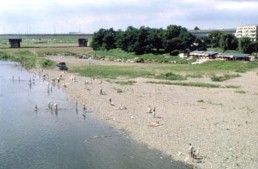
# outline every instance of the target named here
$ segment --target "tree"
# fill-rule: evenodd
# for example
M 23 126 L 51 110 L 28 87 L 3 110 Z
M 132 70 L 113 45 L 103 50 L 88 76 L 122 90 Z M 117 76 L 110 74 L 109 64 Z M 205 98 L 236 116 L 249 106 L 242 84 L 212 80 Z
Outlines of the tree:
M 115 43 L 116 47 L 121 49 L 125 49 L 124 40 L 125 42 L 125 32 L 121 31 L 123 30 L 118 30 L 117 32 L 116 30 Z
M 224 51 L 227 50 L 236 50 L 237 48 L 238 41 L 237 40 L 235 36 L 231 34 L 227 34 L 223 33 L 220 38 L 220 42 L 219 44 L 220 48 L 224 50 Z
M 102 46 L 103 42 L 103 39 L 105 35 L 106 31 L 105 29 L 100 29 L 100 30 L 94 33 L 93 36 L 92 40 L 91 45 L 94 50 L 100 50 Z
M 253 42 L 254 47 L 254 51 L 252 52 L 255 52 L 256 56 L 257 59 L 258 53 L 258 41 L 254 41 L 256 42 Z
M 122 50 L 129 52 L 134 52 L 135 50 L 135 44 L 137 41 L 137 29 L 131 26 L 129 26 L 124 33 L 123 39 L 122 40 L 123 46 Z
M 246 53 L 251 54 L 254 50 L 254 46 L 250 39 L 251 38 L 245 37 L 241 38 L 239 40 L 238 50 L 243 53 Z
M 103 39 L 103 42 L 101 46 L 105 49 L 108 50 L 116 48 L 115 42 L 116 32 L 112 29 L 114 28 L 110 28 L 110 29 L 105 31 Z
M 200 38 L 196 38 L 194 42 L 191 46 L 191 49 L 194 50 L 206 51 L 207 49 L 206 44 L 204 40 Z
M 167 40 L 168 39 L 172 39 L 179 36 L 180 32 L 181 26 L 174 25 L 170 25 L 166 27 L 168 28 L 167 29 L 165 35 Z
M 220 40 L 221 36 L 223 33 L 220 31 L 216 31 L 218 30 L 210 32 L 208 36 L 210 40 L 210 46 L 213 48 L 219 47 Z
M 159 53 L 164 51 L 168 53 L 172 54 L 180 52 L 185 52 L 185 50 L 189 48 L 196 38 L 191 33 L 187 31 L 187 29 L 180 26 L 174 25 L 169 25 L 166 30 L 160 29 L 156 29 L 142 26 L 138 29 L 130 26 L 124 31 L 120 30 L 116 31 L 112 28 L 108 29 L 100 29 L 99 31 L 95 32 L 93 36 L 91 45 L 94 50 L 108 50 L 116 48 L 120 48 L 127 52 L 133 52 L 136 54 L 155 53 Z
M 94 50 L 98 50 L 102 49 L 109 50 L 115 48 L 116 48 L 115 40 L 116 34 L 116 32 L 112 29 L 114 28 L 109 28 L 111 29 L 101 29 L 93 34 L 93 36 L 92 40 L 91 45 Z
M 196 37 L 192 34 L 189 32 L 188 32 L 186 28 L 181 28 L 180 32 L 179 37 L 182 41 L 182 50 L 184 50 L 190 47 L 193 42 L 195 41 Z
M 150 29 L 149 32 L 148 37 L 148 41 L 150 41 L 152 49 L 155 49 L 158 54 L 161 51 L 159 50 L 163 48 L 164 31 L 163 29 Z
M 187 31 L 187 29 L 180 26 L 174 25 L 169 25 L 164 33 L 164 37 L 163 44 L 165 52 L 170 53 L 175 53 L 172 51 L 176 50 L 180 51 L 184 51 L 188 48 L 189 48 L 192 43 L 194 42 L 195 38 L 192 34 Z
M 200 28 L 196 26 L 194 29 L 195 31 L 199 31 L 200 29 Z

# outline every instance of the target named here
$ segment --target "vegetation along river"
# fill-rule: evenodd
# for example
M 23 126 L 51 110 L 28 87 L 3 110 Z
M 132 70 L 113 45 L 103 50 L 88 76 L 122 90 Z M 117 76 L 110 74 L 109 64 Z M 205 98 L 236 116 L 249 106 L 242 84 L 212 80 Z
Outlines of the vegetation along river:
M 76 112 L 76 105 L 69 101 L 68 97 L 62 90 L 55 86 L 50 85 L 40 77 L 33 74 L 25 70 L 15 63 L 6 61 L 0 61 L 0 169 L 150 169 L 187 168 L 183 163 L 175 161 L 156 150 L 151 150 L 145 145 L 128 139 L 126 132 L 121 130 L 114 129 L 104 122 L 98 120 L 93 112 L 88 111 L 84 112 L 81 105 L 78 105 L 78 109 Z M 57 110 L 48 106 L 54 104 L 56 102 L 58 106 Z M 34 110 L 36 105 L 39 110 Z

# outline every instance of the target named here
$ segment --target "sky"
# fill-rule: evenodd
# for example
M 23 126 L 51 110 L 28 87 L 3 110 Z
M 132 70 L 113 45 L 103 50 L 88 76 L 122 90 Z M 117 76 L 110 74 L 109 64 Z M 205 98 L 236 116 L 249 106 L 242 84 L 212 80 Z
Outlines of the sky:
M 138 28 L 142 26 L 154 28 L 165 28 L 169 25 L 179 25 L 188 29 L 192 29 L 196 26 L 202 29 L 236 28 L 237 26 L 252 25 L 258 25 L 258 0 L 171 0 L 0 0 L 0 34 L 15 33 L 67 33 L 72 32 L 93 33 L 102 28 L 107 29 L 111 28 L 125 30 L 128 26 L 132 26 Z

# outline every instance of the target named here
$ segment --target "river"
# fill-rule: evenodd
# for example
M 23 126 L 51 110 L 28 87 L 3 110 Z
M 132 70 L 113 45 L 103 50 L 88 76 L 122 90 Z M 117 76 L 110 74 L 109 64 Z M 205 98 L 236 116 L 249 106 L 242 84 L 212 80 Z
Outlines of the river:
M 80 109 L 76 110 L 76 105 L 70 102 L 67 95 L 63 91 L 57 87 L 49 84 L 40 77 L 23 69 L 17 63 L 6 61 L 0 61 L 0 169 L 161 169 L 178 168 L 182 169 L 187 167 L 183 163 L 174 161 L 157 150 L 151 150 L 146 145 L 130 140 L 125 131 L 114 129 L 104 122 L 97 119 L 95 113 L 88 111 L 84 112 Z M 48 107 L 48 102 L 57 103 L 58 107 L 57 111 Z M 36 112 L 35 107 L 36 105 L 38 109 Z

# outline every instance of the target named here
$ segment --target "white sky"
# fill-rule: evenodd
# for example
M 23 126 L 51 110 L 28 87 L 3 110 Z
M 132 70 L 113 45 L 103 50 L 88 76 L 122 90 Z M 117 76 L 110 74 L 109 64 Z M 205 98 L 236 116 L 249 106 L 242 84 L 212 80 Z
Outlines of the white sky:
M 0 33 L 62 33 L 75 32 L 92 33 L 102 28 L 111 28 L 124 30 L 129 26 L 133 26 L 138 28 L 142 26 L 157 28 L 165 28 L 170 24 L 180 25 L 189 29 L 193 29 L 196 25 L 201 29 L 233 28 L 244 25 L 258 25 L 258 0 L 172 0 L 0 0 Z

